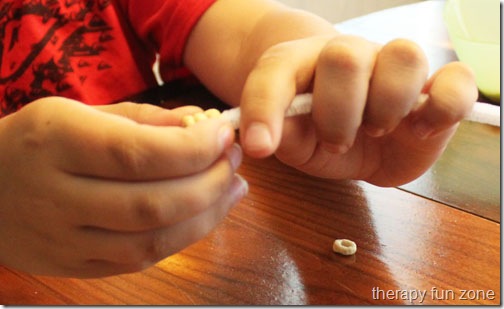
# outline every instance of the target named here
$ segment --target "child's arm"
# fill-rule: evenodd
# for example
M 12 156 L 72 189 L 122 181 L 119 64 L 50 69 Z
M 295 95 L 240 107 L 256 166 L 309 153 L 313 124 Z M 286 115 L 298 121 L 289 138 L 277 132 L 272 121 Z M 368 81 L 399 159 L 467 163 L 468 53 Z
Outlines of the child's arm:
M 216 2 L 202 18 L 194 30 L 186 47 L 185 62 L 207 87 L 228 103 L 236 106 L 240 104 L 244 84 L 250 72 L 256 65 L 257 60 L 264 55 L 266 50 L 281 42 L 323 35 L 317 45 L 311 48 L 317 49 L 326 42 L 326 38 L 339 34 L 332 25 L 319 17 L 304 11 L 291 9 L 277 2 L 266 0 L 245 1 L 221 0 Z M 282 57 L 282 54 L 271 54 L 272 64 L 276 64 L 278 59 L 272 59 L 276 56 Z M 282 59 L 294 63 L 296 59 Z M 292 74 L 298 68 L 291 67 Z
M 245 152 L 252 156 L 261 157 L 274 153 L 284 162 L 311 174 L 324 177 L 362 179 L 381 185 L 397 185 L 418 177 L 439 157 L 461 119 L 468 114 L 478 94 L 472 72 L 461 63 L 452 63 L 444 67 L 427 81 L 428 65 L 425 56 L 415 43 L 404 40 L 397 40 L 381 46 L 353 36 L 341 35 L 327 22 L 310 14 L 288 9 L 272 1 L 219 0 L 205 13 L 193 31 L 186 47 L 185 60 L 189 68 L 215 93 L 232 105 L 240 105 L 242 110 L 241 127 L 241 139 Z M 313 92 L 313 107 L 311 116 L 284 120 L 284 113 L 296 93 Z M 421 92 L 429 93 L 429 100 L 421 106 L 414 105 Z

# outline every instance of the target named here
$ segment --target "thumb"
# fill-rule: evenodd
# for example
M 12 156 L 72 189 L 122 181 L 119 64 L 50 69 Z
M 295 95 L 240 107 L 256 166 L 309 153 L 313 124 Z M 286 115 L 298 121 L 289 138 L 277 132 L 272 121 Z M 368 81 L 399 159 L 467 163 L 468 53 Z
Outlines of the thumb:
M 295 94 L 295 90 L 292 86 L 292 79 L 284 76 L 275 77 L 260 70 L 255 70 L 251 74 L 247 82 L 242 95 L 241 106 L 240 133 L 242 132 L 241 142 L 244 150 L 248 155 L 255 157 L 265 157 L 274 153 L 280 142 L 284 118 L 284 113 Z M 277 69 L 275 73 L 279 75 L 289 75 L 288 71 L 280 73 L 281 69 Z
M 319 51 L 327 42 L 327 37 L 317 37 L 305 39 L 286 42 L 275 45 L 263 53 L 250 73 L 245 83 L 240 104 L 241 110 L 240 131 L 242 135 L 241 143 L 245 153 L 253 157 L 265 157 L 274 153 L 280 144 L 282 133 L 285 112 L 290 105 L 296 94 L 307 91 L 311 83 Z

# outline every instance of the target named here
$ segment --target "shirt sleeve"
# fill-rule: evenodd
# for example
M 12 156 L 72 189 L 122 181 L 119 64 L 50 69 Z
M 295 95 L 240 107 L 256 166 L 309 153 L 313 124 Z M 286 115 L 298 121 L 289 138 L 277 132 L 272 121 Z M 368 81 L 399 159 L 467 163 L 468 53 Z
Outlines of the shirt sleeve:
M 183 60 L 183 55 L 187 40 L 192 30 L 200 18 L 204 13 L 216 0 L 118 0 L 119 4 L 126 13 L 129 23 L 142 42 L 150 45 L 159 53 L 160 61 L 160 74 L 164 81 L 168 81 L 189 75 L 189 71 L 184 67 Z

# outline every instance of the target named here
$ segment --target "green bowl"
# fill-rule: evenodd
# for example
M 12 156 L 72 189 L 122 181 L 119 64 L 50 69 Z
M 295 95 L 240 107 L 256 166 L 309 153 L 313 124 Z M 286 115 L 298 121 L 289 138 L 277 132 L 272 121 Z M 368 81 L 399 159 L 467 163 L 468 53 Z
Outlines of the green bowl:
M 447 0 L 444 12 L 444 20 L 453 46 L 459 60 L 469 65 L 475 72 L 477 85 L 481 93 L 493 101 L 500 102 L 500 0 Z

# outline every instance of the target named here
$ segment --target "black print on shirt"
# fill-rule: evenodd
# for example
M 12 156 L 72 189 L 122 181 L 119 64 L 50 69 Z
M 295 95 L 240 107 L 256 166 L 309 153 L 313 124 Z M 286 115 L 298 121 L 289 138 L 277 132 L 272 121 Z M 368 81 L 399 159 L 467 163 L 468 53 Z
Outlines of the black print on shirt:
M 0 101 L 0 114 L 5 115 L 15 111 L 24 105 L 40 97 L 55 95 L 73 87 L 68 81 L 70 74 L 77 74 L 77 79 L 81 84 L 85 83 L 91 67 L 96 71 L 111 69 L 111 65 L 102 61 L 95 61 L 106 48 L 106 44 L 114 39 L 111 33 L 112 27 L 102 18 L 100 13 L 110 5 L 110 0 L 1 0 L 0 5 L 0 66 L 2 74 L 0 74 L 0 87 L 3 91 Z M 42 35 L 35 42 L 21 42 L 28 38 L 20 37 L 28 22 L 33 22 L 34 18 L 41 22 Z M 47 47 L 51 47 L 52 57 L 39 57 Z M 72 59 L 80 58 L 77 63 L 72 65 Z M 85 60 L 90 57 L 95 57 L 93 61 Z M 22 77 L 23 83 L 15 83 Z M 22 44 L 24 50 L 17 49 Z M 72 30 L 62 31 L 65 27 Z M 3 67 L 8 66 L 8 71 Z

